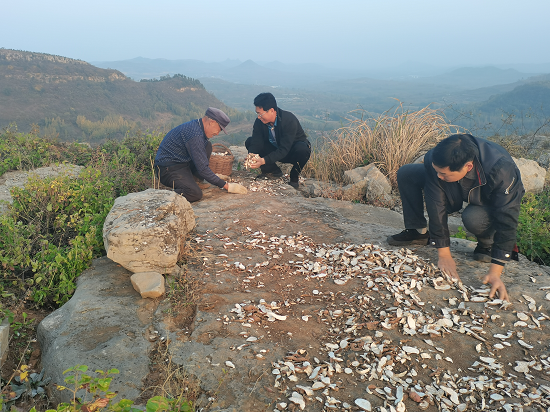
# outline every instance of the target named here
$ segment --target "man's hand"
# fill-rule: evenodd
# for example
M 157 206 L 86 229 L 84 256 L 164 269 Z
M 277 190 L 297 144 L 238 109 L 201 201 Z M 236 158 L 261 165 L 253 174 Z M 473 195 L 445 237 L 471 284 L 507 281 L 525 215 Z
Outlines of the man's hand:
M 250 168 L 252 169 L 256 169 L 265 164 L 265 159 L 260 157 L 252 159 L 252 160 L 249 165 Z M 253 155 L 255 154 L 250 153 Z
M 450 253 L 450 247 L 444 248 L 438 248 L 438 267 L 443 273 L 447 275 L 453 280 L 459 281 L 460 279 L 456 268 L 456 264 Z
M 246 194 L 247 194 L 247 188 L 237 183 L 227 183 L 228 187 L 227 190 L 229 193 Z
M 484 277 L 483 284 L 489 283 L 491 285 L 491 289 L 488 297 L 492 300 L 496 293 L 498 293 L 498 298 L 510 302 L 509 297 L 505 286 L 501 279 L 501 275 L 504 267 L 500 265 L 495 264 L 491 264 L 488 274 Z

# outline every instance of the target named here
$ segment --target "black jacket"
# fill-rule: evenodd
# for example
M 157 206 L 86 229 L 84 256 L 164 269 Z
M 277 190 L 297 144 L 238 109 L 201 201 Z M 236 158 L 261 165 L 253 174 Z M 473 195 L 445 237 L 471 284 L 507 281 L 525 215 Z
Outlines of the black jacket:
M 499 260 L 509 260 L 516 241 L 516 236 L 521 200 L 525 191 L 521 179 L 520 173 L 515 163 L 507 151 L 496 143 L 483 139 L 467 135 L 478 148 L 479 153 L 474 160 L 475 167 L 478 172 L 478 183 L 469 191 L 468 200 L 469 204 L 487 206 L 491 207 L 495 230 L 494 243 L 492 249 L 492 257 Z M 425 155 L 424 162 L 427 174 L 424 192 L 429 219 L 430 244 L 438 248 L 450 246 L 449 231 L 447 221 L 448 214 L 460 210 L 463 203 L 461 186 L 459 182 L 445 182 L 437 177 L 437 173 L 432 165 L 432 150 Z
M 253 126 L 253 132 L 248 149 L 249 153 L 258 153 L 263 152 L 263 148 L 270 147 L 274 149 L 272 152 L 264 156 L 265 164 L 271 164 L 286 157 L 293 145 L 297 141 L 307 141 L 307 137 L 299 121 L 293 113 L 277 108 L 277 123 L 275 127 L 275 132 L 278 148 L 275 148 L 269 141 L 269 129 L 267 125 L 263 123 L 260 119 L 256 119 Z

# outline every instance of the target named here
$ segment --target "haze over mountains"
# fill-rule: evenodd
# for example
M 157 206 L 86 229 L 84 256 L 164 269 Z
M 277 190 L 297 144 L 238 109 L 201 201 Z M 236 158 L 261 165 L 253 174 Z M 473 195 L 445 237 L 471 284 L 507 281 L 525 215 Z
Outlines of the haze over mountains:
M 88 63 L 67 57 L 5 49 L 0 49 L 0 128 L 15 122 L 22 131 L 28 131 L 32 124 L 38 124 L 43 132 L 69 139 L 99 140 L 123 135 L 129 129 L 169 128 L 201 115 L 210 104 L 227 110 L 231 117 L 235 143 L 251 133 L 253 118 L 253 99 L 259 92 L 272 91 L 281 106 L 296 113 L 310 135 L 319 134 L 341 126 L 349 118 L 383 113 L 402 104 L 405 110 L 414 110 L 430 105 L 444 110 L 451 123 L 467 128 L 474 133 L 486 135 L 493 133 L 523 133 L 532 130 L 547 131 L 541 125 L 550 124 L 550 74 L 520 71 L 513 67 L 464 67 L 444 69 L 411 64 L 386 70 L 369 72 L 329 68 L 312 64 L 288 65 L 277 61 L 260 63 L 249 61 L 228 60 L 216 63 L 193 60 L 171 60 L 138 58 L 121 61 Z
M 550 64 L 443 68 L 411 63 L 384 70 L 359 71 L 352 68 L 346 70 L 330 68 L 315 64 L 289 65 L 276 61 L 259 63 L 252 61 L 227 60 L 219 63 L 194 60 L 147 59 L 141 58 L 112 62 L 94 62 L 97 66 L 115 68 L 135 79 L 159 77 L 166 74 L 180 72 L 199 79 L 207 89 L 227 104 L 243 110 L 251 110 L 253 97 L 263 91 L 272 91 L 280 101 L 281 106 L 309 118 L 337 122 L 350 116 L 349 112 L 360 108 L 372 113 L 383 113 L 401 103 L 412 110 L 429 105 L 439 108 L 446 108 L 455 123 L 474 130 L 490 133 L 486 125 L 496 126 L 503 121 L 503 112 L 522 118 L 528 116 L 527 124 L 523 118 L 522 128 L 526 129 L 539 127 L 534 117 L 550 117 L 550 75 Z

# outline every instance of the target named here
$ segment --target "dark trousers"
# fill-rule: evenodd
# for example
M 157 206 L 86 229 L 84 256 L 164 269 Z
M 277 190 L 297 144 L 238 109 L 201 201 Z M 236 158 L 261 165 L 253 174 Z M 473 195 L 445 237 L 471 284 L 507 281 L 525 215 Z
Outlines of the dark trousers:
M 190 202 L 194 202 L 199 200 L 202 198 L 203 194 L 196 181 L 203 179 L 197 171 L 195 165 L 191 162 L 187 162 L 166 167 L 154 165 L 155 175 L 163 185 L 173 189 L 177 193 L 182 195 Z M 209 140 L 205 150 L 209 159 L 212 152 L 212 145 Z
M 398 170 L 397 179 L 403 210 L 405 229 L 421 229 L 427 227 L 427 223 L 424 213 L 424 200 L 423 191 L 426 180 L 426 171 L 423 164 L 408 164 L 403 166 Z M 479 245 L 483 247 L 491 247 L 493 243 L 493 237 L 495 233 L 493 226 L 492 209 L 489 207 L 469 204 L 462 212 L 462 220 L 466 229 L 477 237 Z
M 278 162 L 292 164 L 293 166 L 290 173 L 290 181 L 298 181 L 299 175 L 309 159 L 311 154 L 311 144 L 307 141 L 296 141 L 291 148 L 287 155 Z M 259 166 L 263 174 L 264 173 L 272 173 L 281 171 L 279 167 L 276 163 Z M 263 148 L 257 153 L 261 158 L 276 150 L 275 146 L 266 143 Z M 245 141 L 245 146 L 248 151 L 251 144 L 251 136 Z

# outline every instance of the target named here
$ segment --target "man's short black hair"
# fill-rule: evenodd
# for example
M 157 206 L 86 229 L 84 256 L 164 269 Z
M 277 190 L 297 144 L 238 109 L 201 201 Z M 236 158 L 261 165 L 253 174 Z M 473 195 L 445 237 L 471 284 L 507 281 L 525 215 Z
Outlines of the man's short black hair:
M 257 107 L 261 107 L 264 111 L 268 111 L 272 108 L 276 110 L 277 110 L 277 103 L 275 98 L 272 93 L 266 92 L 265 93 L 261 93 L 257 96 L 255 97 L 254 102 L 254 106 Z
M 439 168 L 449 167 L 450 171 L 460 171 L 468 161 L 473 161 L 478 154 L 477 146 L 471 141 L 472 136 L 468 134 L 454 134 L 439 142 L 433 150 L 432 163 Z

